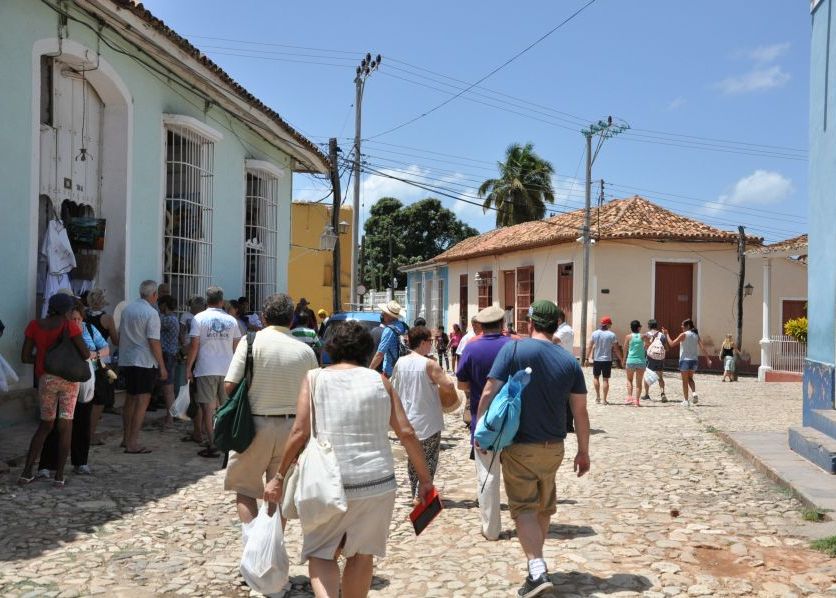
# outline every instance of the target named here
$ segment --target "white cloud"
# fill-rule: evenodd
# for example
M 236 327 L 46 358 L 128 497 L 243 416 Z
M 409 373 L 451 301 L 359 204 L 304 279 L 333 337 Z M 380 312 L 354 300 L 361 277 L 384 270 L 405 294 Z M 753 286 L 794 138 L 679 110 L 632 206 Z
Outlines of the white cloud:
M 786 72 L 778 64 L 767 68 L 763 68 L 757 67 L 747 73 L 737 76 L 728 77 L 717 83 L 716 87 L 725 94 L 734 95 L 754 92 L 763 91 L 784 86 L 791 79 L 790 74 Z
M 667 110 L 671 111 L 676 110 L 686 104 L 685 97 L 679 96 L 669 102 L 667 106 Z
M 755 206 L 776 204 L 790 197 L 794 192 L 792 181 L 778 172 L 763 170 L 759 169 L 737 181 L 727 194 L 720 195 L 716 202 L 707 202 L 704 207 L 706 212 L 715 214 L 723 211 L 726 206 L 737 205 Z
M 782 56 L 790 49 L 790 42 L 783 42 L 770 45 L 756 47 L 743 53 L 745 57 L 758 63 L 769 63 L 773 62 L 778 58 Z

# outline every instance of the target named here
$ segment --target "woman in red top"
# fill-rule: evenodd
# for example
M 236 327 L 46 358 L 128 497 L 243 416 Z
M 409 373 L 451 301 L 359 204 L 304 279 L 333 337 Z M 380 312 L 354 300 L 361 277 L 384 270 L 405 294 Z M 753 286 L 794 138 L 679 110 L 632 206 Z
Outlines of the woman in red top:
M 40 405 L 40 424 L 31 440 L 24 468 L 18 480 L 18 485 L 25 485 L 34 480 L 33 471 L 35 458 L 40 455 L 44 441 L 58 418 L 59 444 L 59 458 L 54 480 L 55 487 L 63 487 L 64 481 L 63 468 L 70 450 L 72 419 L 79 388 L 79 382 L 72 382 L 45 372 L 44 362 L 47 351 L 60 340 L 62 333 L 67 330 L 81 357 L 85 360 L 89 358 L 89 352 L 82 338 L 82 331 L 78 325 L 69 319 L 76 301 L 72 296 L 60 293 L 50 298 L 48 306 L 48 316 L 44 319 L 31 321 L 25 331 L 25 338 L 21 356 L 22 363 L 34 363 Z
M 458 356 L 456 351 L 464 334 L 459 324 L 454 322 L 453 328 L 449 336 L 449 345 L 452 361 L 452 369 L 454 373 L 457 369 Z

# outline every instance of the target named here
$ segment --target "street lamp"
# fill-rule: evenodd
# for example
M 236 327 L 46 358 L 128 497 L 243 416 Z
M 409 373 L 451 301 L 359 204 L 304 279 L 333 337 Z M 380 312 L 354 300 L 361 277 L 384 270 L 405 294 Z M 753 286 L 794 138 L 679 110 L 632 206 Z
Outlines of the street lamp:
M 330 224 L 326 224 L 320 238 L 320 251 L 334 251 L 338 237 L 333 228 Z
M 751 283 L 747 283 L 744 287 L 744 296 L 751 296 L 753 293 L 754 288 L 752 284 Z
M 338 226 L 340 234 L 344 234 L 348 232 L 350 224 L 346 221 L 340 221 Z

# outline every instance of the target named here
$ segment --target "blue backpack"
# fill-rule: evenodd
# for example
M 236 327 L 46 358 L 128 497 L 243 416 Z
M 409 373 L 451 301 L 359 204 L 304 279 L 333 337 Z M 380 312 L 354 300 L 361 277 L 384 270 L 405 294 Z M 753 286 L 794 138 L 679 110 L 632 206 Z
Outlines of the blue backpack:
M 499 451 L 511 444 L 519 428 L 521 408 L 521 395 L 524 388 L 530 382 L 532 370 L 529 366 L 512 375 L 491 403 L 487 411 L 478 421 L 474 433 L 474 437 L 480 448 L 484 450 Z

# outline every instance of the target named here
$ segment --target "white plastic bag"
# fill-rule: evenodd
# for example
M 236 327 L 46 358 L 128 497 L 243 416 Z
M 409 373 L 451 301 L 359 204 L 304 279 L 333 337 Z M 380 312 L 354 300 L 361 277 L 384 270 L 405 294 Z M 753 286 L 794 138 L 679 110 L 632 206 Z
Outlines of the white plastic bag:
M 188 420 L 187 411 L 190 403 L 189 384 L 184 384 L 180 388 L 177 396 L 169 411 L 172 416 L 185 420 Z
M 243 549 L 240 565 L 240 573 L 251 589 L 266 595 L 280 593 L 288 581 L 289 569 L 289 559 L 284 542 L 280 513 L 278 507 L 272 518 L 268 513 L 268 503 L 264 502 L 256 518 L 249 523 L 242 524 Z
M 659 377 L 657 373 L 650 369 L 646 369 L 644 375 L 644 382 L 651 386 L 659 381 Z

